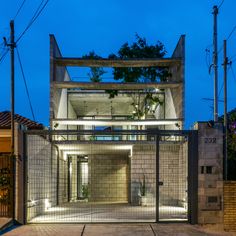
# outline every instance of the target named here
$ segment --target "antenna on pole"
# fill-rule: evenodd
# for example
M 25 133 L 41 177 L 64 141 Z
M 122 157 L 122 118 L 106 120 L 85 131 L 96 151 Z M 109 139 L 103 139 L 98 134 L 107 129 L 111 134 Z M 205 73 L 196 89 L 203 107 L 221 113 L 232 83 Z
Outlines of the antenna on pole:
M 213 28 L 213 47 L 214 49 L 213 54 L 213 58 L 214 76 L 214 121 L 217 122 L 218 120 L 218 64 L 217 39 L 217 22 L 218 8 L 217 6 L 213 6 L 214 25 Z

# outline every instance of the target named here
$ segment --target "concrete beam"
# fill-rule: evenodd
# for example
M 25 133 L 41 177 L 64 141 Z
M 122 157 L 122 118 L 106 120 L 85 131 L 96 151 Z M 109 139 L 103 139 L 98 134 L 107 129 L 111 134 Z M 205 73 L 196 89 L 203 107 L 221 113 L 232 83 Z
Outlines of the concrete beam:
M 153 88 L 160 89 L 171 88 L 175 88 L 179 87 L 183 83 L 179 82 L 170 82 L 150 83 L 104 83 L 100 82 L 98 83 L 86 82 L 66 81 L 62 82 L 58 82 L 54 81 L 55 82 L 52 82 L 54 88 L 62 89 L 63 88 L 71 89 L 76 88 L 84 89 L 89 90 L 113 90 L 111 89 L 118 90 L 140 90 Z
M 55 64 L 59 66 L 68 66 L 89 67 L 152 67 L 156 66 L 161 67 L 168 67 L 172 65 L 181 65 L 183 59 L 179 58 L 157 58 L 137 59 L 107 59 L 94 59 L 74 58 L 70 58 L 62 57 L 64 58 L 55 57 L 54 60 Z
M 87 125 L 106 126 L 112 126 L 129 125 L 138 126 L 143 125 L 147 126 L 166 125 L 173 125 L 177 124 L 183 120 L 181 119 L 177 119 L 149 120 L 115 120 L 89 119 L 83 120 L 85 119 L 54 119 L 51 121 L 55 124 L 64 125 Z

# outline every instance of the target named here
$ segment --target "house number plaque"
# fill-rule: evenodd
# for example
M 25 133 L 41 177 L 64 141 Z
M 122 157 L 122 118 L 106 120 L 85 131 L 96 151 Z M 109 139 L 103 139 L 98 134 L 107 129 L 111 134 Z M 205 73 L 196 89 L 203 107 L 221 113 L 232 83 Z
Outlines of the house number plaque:
M 216 138 L 205 138 L 204 140 L 206 144 L 215 144 L 216 142 Z

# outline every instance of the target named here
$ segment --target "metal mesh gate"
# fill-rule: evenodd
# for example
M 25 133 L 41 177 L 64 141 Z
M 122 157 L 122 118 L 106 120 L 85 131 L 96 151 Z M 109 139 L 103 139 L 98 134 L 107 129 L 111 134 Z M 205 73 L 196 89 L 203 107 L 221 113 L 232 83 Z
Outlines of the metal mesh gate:
M 78 131 L 60 131 L 56 132 L 42 131 L 33 132 L 28 131 L 26 136 L 27 158 L 27 190 L 26 215 L 28 223 L 58 222 L 155 222 L 161 220 L 188 220 L 188 198 L 187 194 L 188 184 L 187 177 L 188 173 L 187 152 L 188 143 L 186 138 L 181 136 L 161 136 L 157 133 L 133 132 L 96 132 L 78 133 Z
M 166 136 L 159 136 L 158 149 L 159 149 L 158 164 L 158 187 L 158 194 L 159 208 L 158 215 L 159 221 L 173 221 L 188 220 L 188 136 L 172 135 L 168 135 Z
M 12 217 L 13 203 L 13 158 L 9 155 L 11 154 L 1 154 L 0 157 L 0 217 Z

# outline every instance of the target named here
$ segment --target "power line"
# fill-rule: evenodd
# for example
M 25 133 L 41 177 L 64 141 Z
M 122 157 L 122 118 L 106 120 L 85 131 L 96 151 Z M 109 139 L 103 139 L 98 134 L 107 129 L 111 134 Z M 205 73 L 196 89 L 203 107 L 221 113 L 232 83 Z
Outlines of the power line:
M 236 29 L 236 25 L 235 25 L 226 39 L 226 41 L 228 41 L 232 35 L 233 33 Z M 222 50 L 223 48 L 223 44 L 220 49 L 219 48 L 218 52 L 219 54 Z
M 6 56 L 9 51 L 8 47 L 6 50 L 0 58 L 0 64 L 3 62 Z
M 20 66 L 21 71 L 24 82 L 25 87 L 29 103 L 31 111 L 33 118 L 34 122 L 35 120 L 35 116 L 34 114 L 32 105 L 30 97 L 28 88 L 24 72 L 22 64 L 19 53 L 17 46 L 16 49 L 18 59 Z
M 233 77 L 235 80 L 236 82 L 236 77 L 233 69 L 232 64 L 230 64 L 230 67 Z
M 33 16 L 28 24 L 24 30 L 20 35 L 16 41 L 16 43 L 20 41 L 20 40 L 23 36 L 29 29 L 32 25 L 37 19 L 45 8 L 50 0 L 46 0 L 45 4 L 44 1 L 45 0 L 42 0 L 35 12 Z M 43 4 L 44 2 L 44 6 Z
M 23 1 L 16 13 L 14 17 L 14 21 L 18 15 L 23 7 L 26 1 L 27 0 L 23 0 Z
M 225 0 L 222 0 L 220 4 L 219 5 L 218 9 L 220 9 L 223 4 Z

